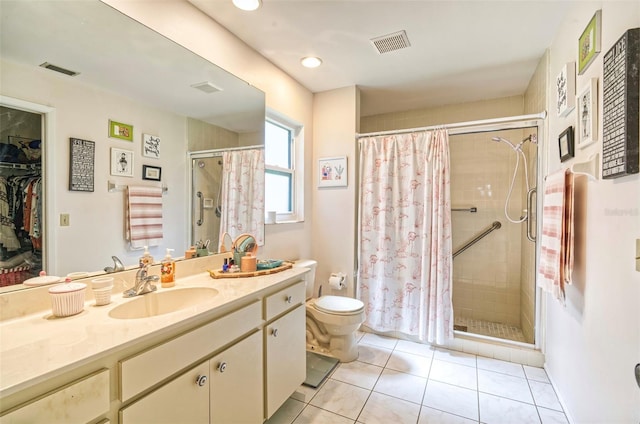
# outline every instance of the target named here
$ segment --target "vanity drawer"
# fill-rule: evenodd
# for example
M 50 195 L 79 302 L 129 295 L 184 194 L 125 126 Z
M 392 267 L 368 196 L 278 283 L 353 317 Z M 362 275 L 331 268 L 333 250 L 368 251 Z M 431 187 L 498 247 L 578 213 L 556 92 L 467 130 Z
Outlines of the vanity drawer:
M 84 423 L 92 421 L 97 417 L 108 412 L 110 408 L 109 372 L 106 368 L 83 379 L 76 381 L 29 404 L 18 408 L 0 418 L 0 424 L 24 423 Z
M 126 401 L 146 389 L 212 353 L 261 325 L 261 303 L 257 301 L 241 309 L 208 324 L 134 356 L 119 362 L 120 372 L 120 400 Z
M 304 280 L 299 282 L 284 289 L 265 298 L 265 320 L 269 321 L 278 315 L 305 301 L 306 289 Z

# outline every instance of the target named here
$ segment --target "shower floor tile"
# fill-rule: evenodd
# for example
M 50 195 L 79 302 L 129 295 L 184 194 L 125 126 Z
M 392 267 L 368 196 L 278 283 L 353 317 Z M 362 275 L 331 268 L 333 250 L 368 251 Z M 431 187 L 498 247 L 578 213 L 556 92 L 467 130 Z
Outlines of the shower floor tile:
M 521 329 L 517 327 L 505 324 L 474 319 L 462 317 L 455 317 L 454 322 L 455 326 L 467 327 L 466 332 L 471 333 L 521 342 L 526 342 L 525 338 Z

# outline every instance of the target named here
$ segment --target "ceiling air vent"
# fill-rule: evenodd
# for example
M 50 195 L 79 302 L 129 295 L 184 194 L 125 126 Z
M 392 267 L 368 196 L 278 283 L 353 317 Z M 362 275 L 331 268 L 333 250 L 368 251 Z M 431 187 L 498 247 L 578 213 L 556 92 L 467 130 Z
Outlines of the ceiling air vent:
M 50 70 L 70 76 L 76 76 L 80 74 L 79 72 L 72 71 L 52 64 L 47 62 L 45 62 L 39 65 L 39 66 Z
M 405 31 L 403 30 L 394 33 L 374 38 L 370 40 L 374 46 L 377 50 L 379 54 L 381 54 L 405 48 L 409 47 L 410 43 L 407 36 Z
M 209 94 L 212 93 L 219 92 L 217 91 L 222 91 L 222 89 L 207 81 L 203 82 L 191 85 L 191 87 L 199 90 Z

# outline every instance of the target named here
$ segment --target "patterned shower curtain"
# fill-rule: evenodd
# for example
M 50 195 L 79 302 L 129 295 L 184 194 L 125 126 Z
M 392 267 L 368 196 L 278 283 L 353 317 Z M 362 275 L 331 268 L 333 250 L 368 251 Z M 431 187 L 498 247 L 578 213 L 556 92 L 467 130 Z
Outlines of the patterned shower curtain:
M 435 131 L 361 138 L 360 159 L 359 239 L 358 295 L 367 308 L 365 325 L 378 332 L 399 332 L 432 343 L 443 344 L 447 338 L 453 338 L 453 320 L 451 294 L 452 280 L 452 261 L 450 205 L 449 146 L 447 129 L 439 129 Z
M 223 156 L 222 202 L 220 230 L 221 237 L 226 231 L 234 240 L 239 235 L 245 233 L 253 235 L 259 247 L 264 245 L 264 192 L 265 184 L 264 149 L 251 149 L 249 150 L 238 150 L 224 151 Z

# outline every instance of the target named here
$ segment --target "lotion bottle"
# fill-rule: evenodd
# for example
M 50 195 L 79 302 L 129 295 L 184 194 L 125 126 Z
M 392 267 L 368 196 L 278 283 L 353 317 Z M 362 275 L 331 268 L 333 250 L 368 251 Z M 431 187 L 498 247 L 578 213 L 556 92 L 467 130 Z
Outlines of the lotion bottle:
M 171 253 L 174 249 L 167 248 L 165 258 L 161 262 L 161 287 L 166 288 L 173 287 L 175 284 L 175 262 L 171 256 L 170 251 Z
M 142 267 L 146 265 L 152 265 L 154 261 L 154 259 L 149 252 L 148 247 L 149 246 L 144 246 L 145 252 L 144 250 L 144 254 L 140 257 L 139 262 L 139 266 Z

